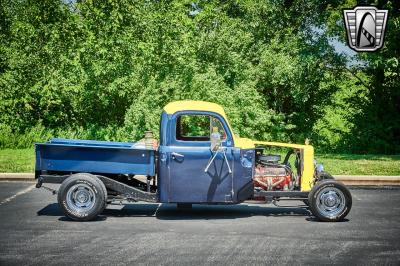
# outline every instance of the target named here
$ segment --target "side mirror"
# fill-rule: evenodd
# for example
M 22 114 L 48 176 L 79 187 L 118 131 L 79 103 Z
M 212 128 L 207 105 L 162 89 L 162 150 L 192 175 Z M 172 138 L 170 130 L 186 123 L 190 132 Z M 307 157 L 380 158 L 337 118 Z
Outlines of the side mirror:
M 222 144 L 221 135 L 218 131 L 218 127 L 213 127 L 212 132 L 210 136 L 210 140 L 211 144 L 210 143 L 210 148 L 214 153 L 211 158 L 204 171 L 204 172 L 208 172 L 209 168 L 216 158 L 218 154 L 220 151 L 223 155 L 223 159 L 227 166 L 229 173 L 232 173 L 226 154 L 226 149 L 222 148 Z
M 217 151 L 221 146 L 222 141 L 221 140 L 221 135 L 218 131 L 218 128 L 214 126 L 213 131 L 210 136 L 210 140 L 211 144 L 210 145 L 210 149 L 213 151 Z

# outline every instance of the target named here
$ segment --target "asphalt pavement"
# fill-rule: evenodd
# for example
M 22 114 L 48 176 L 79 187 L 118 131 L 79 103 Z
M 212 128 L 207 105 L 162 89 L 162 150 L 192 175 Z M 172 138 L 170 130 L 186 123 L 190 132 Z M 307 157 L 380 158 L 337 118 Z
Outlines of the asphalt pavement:
M 347 265 L 400 265 L 400 188 L 391 187 L 368 189 L 350 189 L 353 196 L 353 207 L 345 222 L 333 223 L 318 222 L 304 208 L 278 208 L 272 205 L 243 204 L 230 206 L 195 206 L 188 210 L 177 210 L 173 204 L 143 204 L 115 205 L 109 206 L 98 220 L 90 222 L 75 222 L 64 217 L 56 202 L 56 196 L 43 189 L 33 188 L 34 183 L 14 182 L 0 182 L 0 265 L 63 265 L 67 264 L 138 265 L 226 265 L 261 265 L 265 264 L 314 265 L 328 264 Z

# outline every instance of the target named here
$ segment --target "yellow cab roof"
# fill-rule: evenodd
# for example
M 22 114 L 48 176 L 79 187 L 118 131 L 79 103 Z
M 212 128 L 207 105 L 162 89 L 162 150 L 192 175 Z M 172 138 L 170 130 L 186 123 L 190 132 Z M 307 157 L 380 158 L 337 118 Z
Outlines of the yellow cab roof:
M 203 101 L 198 101 L 186 100 L 184 101 L 177 101 L 169 103 L 164 107 L 164 111 L 169 114 L 174 114 L 175 112 L 182 111 L 205 111 L 214 112 L 219 114 L 226 118 L 226 116 L 223 108 L 219 105 L 214 103 Z

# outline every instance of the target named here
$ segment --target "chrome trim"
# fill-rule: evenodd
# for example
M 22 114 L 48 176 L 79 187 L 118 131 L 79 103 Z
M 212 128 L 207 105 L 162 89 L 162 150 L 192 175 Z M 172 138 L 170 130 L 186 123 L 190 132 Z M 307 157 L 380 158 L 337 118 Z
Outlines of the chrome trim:
M 86 212 L 90 210 L 94 207 L 96 201 L 95 192 L 89 185 L 81 183 L 73 186 L 68 190 L 66 198 L 66 202 L 69 208 L 73 211 L 78 213 L 82 213 Z
M 336 217 L 339 214 L 345 209 L 346 204 L 346 200 L 344 195 L 342 191 L 334 187 L 327 187 L 323 189 L 318 193 L 317 198 L 316 206 L 319 212 L 324 216 L 330 218 Z

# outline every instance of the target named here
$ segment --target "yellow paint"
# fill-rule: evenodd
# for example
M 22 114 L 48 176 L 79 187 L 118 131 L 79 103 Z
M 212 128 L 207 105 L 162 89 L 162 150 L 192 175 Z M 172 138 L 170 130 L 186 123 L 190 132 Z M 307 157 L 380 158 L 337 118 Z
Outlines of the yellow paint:
M 288 143 L 273 142 L 261 141 L 254 141 L 252 142 L 256 145 L 265 145 L 269 146 L 284 147 L 299 149 L 303 149 L 309 145 L 294 144 Z
M 189 100 L 187 101 L 180 101 L 172 102 L 168 104 L 164 107 L 164 111 L 168 114 L 173 114 L 179 111 L 202 111 L 213 112 L 218 114 L 222 116 L 225 120 L 229 128 L 233 135 L 234 144 L 236 148 L 246 149 L 250 149 L 255 148 L 256 145 L 262 145 L 280 147 L 284 147 L 298 149 L 303 151 L 303 170 L 301 182 L 301 191 L 310 191 L 313 185 L 314 173 L 314 148 L 310 145 L 305 145 L 285 143 L 274 142 L 260 141 L 254 141 L 246 138 L 242 138 L 235 136 L 231 127 L 228 120 L 223 108 L 218 104 L 202 101 L 193 101 Z
M 184 101 L 178 101 L 172 102 L 168 104 L 164 107 L 164 111 L 168 114 L 173 114 L 179 111 L 206 111 L 218 113 L 226 118 L 226 116 L 223 108 L 219 105 L 214 103 L 202 101 L 197 101 L 188 100 Z
M 301 183 L 301 191 L 310 191 L 314 184 L 313 185 L 314 177 L 314 150 L 313 146 L 307 144 L 304 148 L 304 156 L 303 158 L 304 162 L 304 166 Z
M 236 148 L 247 149 L 251 149 L 255 148 L 254 141 L 250 139 L 246 138 L 241 138 L 237 136 L 235 136 L 234 145 Z

